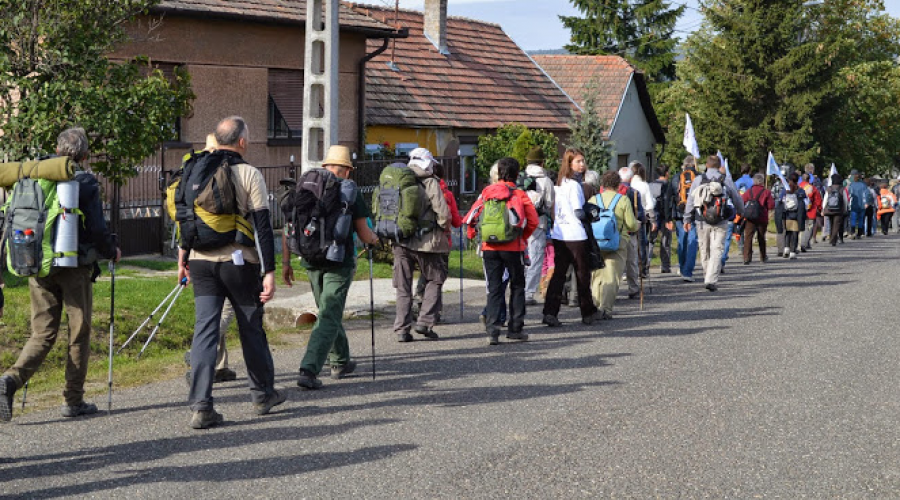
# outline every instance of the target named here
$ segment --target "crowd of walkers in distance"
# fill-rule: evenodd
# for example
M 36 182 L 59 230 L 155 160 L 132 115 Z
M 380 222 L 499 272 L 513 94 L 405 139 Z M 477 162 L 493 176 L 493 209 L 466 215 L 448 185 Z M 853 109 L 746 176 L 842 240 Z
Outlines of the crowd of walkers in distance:
M 655 252 L 660 256 L 660 273 L 677 273 L 684 282 L 693 282 L 698 254 L 705 288 L 716 293 L 734 240 L 740 241 L 743 265 L 751 265 L 756 241 L 759 262 L 769 262 L 766 235 L 771 219 L 776 227 L 776 255 L 790 259 L 810 250 L 820 234 L 832 245 L 895 228 L 900 185 L 877 181 L 864 182 L 855 169 L 847 180 L 836 174 L 821 180 L 810 163 L 802 173 L 789 170 L 769 179 L 745 165 L 735 181 L 716 155 L 699 164 L 689 155 L 676 173 L 662 164 L 652 172 L 639 162 L 601 173 L 589 168 L 581 151 L 565 150 L 558 173 L 546 170 L 544 152 L 538 146 L 529 151 L 524 168 L 513 158 L 502 158 L 490 169 L 490 181 L 463 217 L 444 179 L 444 168 L 426 148 L 414 149 L 407 160 L 384 168 L 370 207 L 350 177 L 355 168 L 348 147 L 330 146 L 321 168 L 311 168 L 277 194 L 286 222 L 282 242 L 282 281 L 292 287 L 295 263 L 306 271 L 319 312 L 298 370 L 297 386 L 305 390 L 320 390 L 325 367 L 332 379 L 340 379 L 356 371 L 342 319 L 356 267 L 355 239 L 371 246 L 391 242 L 394 261 L 392 282 L 397 294 L 393 331 L 398 342 L 439 339 L 435 326 L 441 322 L 443 284 L 447 279 L 454 229 L 462 227 L 482 258 L 487 297 L 481 317 L 490 346 L 498 346 L 503 328 L 507 340 L 526 341 L 525 312 L 543 297 L 542 322 L 549 327 L 560 327 L 559 311 L 564 304 L 578 307 L 584 325 L 612 320 L 620 286 L 627 288 L 627 300 L 644 299 L 644 285 Z M 214 407 L 212 384 L 236 378 L 228 366 L 223 333 L 232 318 L 237 320 L 254 412 L 263 416 L 287 400 L 284 392 L 275 388 L 273 362 L 262 321 L 264 305 L 275 296 L 275 241 L 269 210 L 267 186 L 260 172 L 245 160 L 250 132 L 241 116 L 221 119 L 205 150 L 187 155 L 181 170 L 169 187 L 170 213 L 179 228 L 178 281 L 194 292 L 195 322 L 187 376 L 192 429 L 207 429 L 224 421 Z M 79 170 L 81 217 L 78 268 L 49 268 L 48 274 L 30 277 L 32 334 L 15 364 L 0 377 L 0 421 L 11 420 L 13 398 L 38 368 L 57 337 L 63 308 L 67 310 L 69 331 L 64 418 L 96 413 L 98 407 L 83 400 L 90 341 L 92 282 L 98 276 L 97 256 L 117 261 L 120 254 L 103 219 L 96 178 Z M 57 154 L 79 164 L 89 157 L 86 131 L 72 128 L 59 135 Z

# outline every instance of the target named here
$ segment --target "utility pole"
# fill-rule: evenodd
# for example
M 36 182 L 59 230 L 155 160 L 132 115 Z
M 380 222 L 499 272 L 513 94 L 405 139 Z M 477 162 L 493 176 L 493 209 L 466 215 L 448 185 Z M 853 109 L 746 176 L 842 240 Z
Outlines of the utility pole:
M 320 167 L 326 150 L 331 146 L 338 143 L 339 63 L 339 0 L 307 0 L 305 45 L 303 115 L 303 127 L 301 168 L 304 172 L 311 168 Z

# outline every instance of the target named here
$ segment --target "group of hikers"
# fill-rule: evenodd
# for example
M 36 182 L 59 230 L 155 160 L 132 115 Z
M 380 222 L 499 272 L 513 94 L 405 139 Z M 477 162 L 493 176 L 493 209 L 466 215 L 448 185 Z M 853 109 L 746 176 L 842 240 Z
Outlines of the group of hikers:
M 308 391 L 322 388 L 321 374 L 326 365 L 332 379 L 341 379 L 357 369 L 342 322 L 346 301 L 356 267 L 355 241 L 371 246 L 391 243 L 396 307 L 393 330 L 398 342 L 439 339 L 435 326 L 442 322 L 442 286 L 447 279 L 454 229 L 463 226 L 483 260 L 487 299 L 481 318 L 489 345 L 498 346 L 503 328 L 507 340 L 526 341 L 525 310 L 543 298 L 542 323 L 557 328 L 562 305 L 578 306 L 583 325 L 612 320 L 620 285 L 627 287 L 627 299 L 643 299 L 642 280 L 649 277 L 651 261 L 658 246 L 661 273 L 678 273 L 684 282 L 693 282 L 698 253 L 706 290 L 717 292 L 733 239 L 741 243 L 743 265 L 751 265 L 756 240 L 761 263 L 769 261 L 766 236 L 772 212 L 777 234 L 776 253 L 790 260 L 811 249 L 820 232 L 834 246 L 848 234 L 855 239 L 897 227 L 899 185 L 863 181 L 855 169 L 847 181 L 835 173 L 823 182 L 809 163 L 801 174 L 788 167 L 767 186 L 767 177 L 744 164 L 736 181 L 717 155 L 701 163 L 687 155 L 678 173 L 661 164 L 652 172 L 640 162 L 602 173 L 590 169 L 581 150 L 565 150 L 558 173 L 545 168 L 545 152 L 538 146 L 528 152 L 524 168 L 511 156 L 498 160 L 490 169 L 490 182 L 463 216 L 444 179 L 444 168 L 425 147 L 411 151 L 408 160 L 384 168 L 370 207 L 351 178 L 354 167 L 348 147 L 330 146 L 321 167 L 305 171 L 298 179 L 283 181 L 277 199 L 286 221 L 282 239 L 282 280 L 292 287 L 295 257 L 308 276 L 319 312 L 298 371 L 297 386 Z M 240 116 L 220 120 L 204 151 L 187 155 L 182 169 L 169 186 L 169 210 L 179 229 L 178 281 L 194 289 L 195 323 L 187 376 L 192 429 L 206 429 L 224 421 L 213 405 L 212 384 L 236 378 L 228 366 L 223 334 L 232 318 L 236 318 L 254 411 L 263 416 L 287 399 L 274 385 L 275 369 L 263 325 L 263 309 L 275 295 L 275 236 L 269 212 L 268 189 L 260 172 L 245 161 L 250 129 Z M 98 257 L 117 261 L 121 255 L 105 222 L 96 178 L 78 168 L 74 178 L 80 185 L 77 267 L 50 266 L 29 278 L 32 334 L 15 363 L 0 378 L 0 421 L 11 420 L 14 394 L 27 383 L 56 341 L 63 309 L 67 310 L 69 332 L 64 417 L 96 413 L 96 405 L 83 401 L 92 315 L 92 282 L 99 274 Z M 58 136 L 57 154 L 79 165 L 88 158 L 88 138 L 82 129 L 68 129 Z M 5 207 L 7 226 L 16 210 L 18 186 Z M 8 226 L 4 248 L 20 250 L 19 232 L 11 244 Z M 671 255 L 673 232 L 677 256 Z

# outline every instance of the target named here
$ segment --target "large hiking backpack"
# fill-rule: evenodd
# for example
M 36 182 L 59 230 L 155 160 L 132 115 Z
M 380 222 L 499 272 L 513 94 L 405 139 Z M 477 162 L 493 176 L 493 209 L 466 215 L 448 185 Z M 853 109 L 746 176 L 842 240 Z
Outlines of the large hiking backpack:
M 3 209 L 5 216 L 5 240 L 7 256 L 7 267 L 14 275 L 22 277 L 43 277 L 48 275 L 54 266 L 67 267 L 77 267 L 77 233 L 82 213 L 76 206 L 64 207 L 60 204 L 58 187 L 61 183 L 45 179 L 37 179 L 25 177 L 17 181 Z M 60 220 L 65 217 L 73 217 L 68 224 L 66 242 L 57 244 L 57 236 Z M 70 191 L 68 196 L 77 206 L 78 194 L 77 182 L 67 181 Z M 60 251 L 62 244 L 69 250 Z
M 697 174 L 692 170 L 684 170 L 679 176 L 678 203 L 677 208 L 682 214 L 685 209 L 688 195 Z
M 823 207 L 823 215 L 842 215 L 845 210 L 844 206 L 845 202 L 841 187 L 837 186 L 832 186 L 826 191 L 825 200 Z
M 375 224 L 374 231 L 379 237 L 399 241 L 405 240 L 415 235 L 420 228 L 419 221 L 422 215 L 418 213 L 420 205 L 420 201 L 424 196 L 424 190 L 419 183 L 414 172 L 406 165 L 402 163 L 395 163 L 383 168 L 379 178 L 379 185 L 373 195 L 373 205 L 375 216 Z
M 499 194 L 501 184 L 496 184 L 486 188 L 482 201 L 483 205 L 480 212 L 477 225 L 481 240 L 487 243 L 495 244 L 511 242 L 522 236 L 526 220 L 524 205 L 518 197 L 514 195 L 514 189 L 506 185 L 502 185 L 506 190 Z
M 356 201 L 358 190 L 354 181 L 339 178 L 325 168 L 314 168 L 303 173 L 297 182 L 295 189 L 285 193 L 280 203 L 287 222 L 285 230 L 289 250 L 315 267 L 343 262 L 346 253 L 352 226 L 352 217 L 351 210 Z
M 750 198 L 744 207 L 744 219 L 756 222 L 760 220 L 762 217 L 763 210 L 760 202 L 760 198 L 765 191 L 762 187 L 754 198 L 752 194 L 753 186 L 749 189 L 751 194 Z
M 235 184 L 231 165 L 245 163 L 238 154 L 223 149 L 211 152 L 192 153 L 188 156 L 179 175 L 171 183 L 167 191 L 170 193 L 181 238 L 181 246 L 186 249 L 207 250 L 224 247 L 232 243 L 237 243 L 246 246 L 254 246 L 253 228 L 249 222 L 238 213 Z
M 597 216 L 591 221 L 591 231 L 594 237 L 597 246 L 601 251 L 608 252 L 614 252 L 618 250 L 620 242 L 620 230 L 614 210 L 623 195 L 616 193 L 608 207 L 604 207 L 603 201 L 601 196 L 597 195 L 593 197 L 592 202 L 597 205 L 599 212 Z
M 711 225 L 716 225 L 724 221 L 729 220 L 732 216 L 729 211 L 726 185 L 718 180 L 711 180 L 704 176 L 701 184 L 708 185 L 710 192 L 705 201 L 698 207 L 704 222 Z M 720 195 L 713 195 L 711 191 L 719 191 Z

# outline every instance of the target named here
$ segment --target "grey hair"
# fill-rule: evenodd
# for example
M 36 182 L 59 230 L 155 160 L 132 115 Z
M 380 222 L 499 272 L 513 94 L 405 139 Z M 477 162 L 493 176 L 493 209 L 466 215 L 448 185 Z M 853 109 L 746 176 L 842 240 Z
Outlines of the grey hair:
M 765 175 L 761 173 L 756 173 L 753 177 L 753 184 L 756 185 L 763 185 L 765 182 Z
M 65 130 L 58 135 L 57 142 L 57 154 L 61 156 L 66 156 L 70 157 L 77 162 L 87 159 L 89 150 L 89 144 L 85 129 L 78 127 L 74 127 Z
M 498 182 L 499 178 L 499 162 L 495 162 L 492 166 L 489 172 L 490 183 L 494 183 Z
M 249 140 L 249 129 L 244 119 L 239 116 L 230 116 L 223 119 L 217 124 L 215 132 L 215 139 L 220 146 L 236 146 L 241 139 Z
M 601 184 L 601 179 L 600 175 L 597 171 L 593 170 L 587 170 L 584 175 L 584 183 L 592 187 L 595 191 L 599 191 Z

